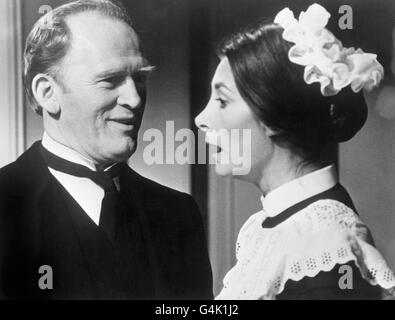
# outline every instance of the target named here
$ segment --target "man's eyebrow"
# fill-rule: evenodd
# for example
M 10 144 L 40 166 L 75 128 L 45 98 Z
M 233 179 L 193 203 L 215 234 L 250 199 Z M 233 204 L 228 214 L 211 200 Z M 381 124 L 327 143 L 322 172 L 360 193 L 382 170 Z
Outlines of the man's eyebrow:
M 131 73 L 141 72 L 148 73 L 152 72 L 155 70 L 155 66 L 141 64 L 141 65 L 133 67 L 134 68 L 129 68 L 129 70 L 125 68 L 111 68 L 104 70 L 100 71 L 96 76 L 96 78 L 100 78 L 105 77 L 116 75 L 123 75 Z
M 156 67 L 152 65 L 146 65 L 136 69 L 135 72 L 145 72 L 149 73 L 155 71 L 156 69 Z

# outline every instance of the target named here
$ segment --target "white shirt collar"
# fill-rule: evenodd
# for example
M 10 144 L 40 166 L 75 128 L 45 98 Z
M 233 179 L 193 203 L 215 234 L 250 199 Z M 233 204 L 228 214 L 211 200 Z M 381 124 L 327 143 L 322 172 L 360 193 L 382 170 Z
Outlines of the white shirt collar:
M 79 153 L 72 149 L 56 141 L 52 138 L 45 132 L 44 133 L 42 141 L 42 145 L 49 151 L 57 156 L 69 161 L 85 166 L 94 171 L 97 171 L 95 166 L 93 162 L 83 156 Z
M 266 216 L 273 217 L 294 205 L 315 195 L 325 191 L 335 186 L 338 182 L 338 176 L 334 166 L 331 165 L 315 171 L 293 180 L 284 184 L 270 192 L 265 197 L 261 197 L 262 206 Z

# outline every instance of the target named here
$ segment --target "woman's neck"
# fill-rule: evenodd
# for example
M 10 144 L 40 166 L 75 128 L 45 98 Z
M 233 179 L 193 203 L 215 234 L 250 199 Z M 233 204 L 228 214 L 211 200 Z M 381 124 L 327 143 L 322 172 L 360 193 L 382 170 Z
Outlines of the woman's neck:
M 259 180 L 257 184 L 264 196 L 268 194 L 268 193 L 286 183 L 319 169 L 318 166 L 310 164 L 304 165 L 302 159 L 287 152 L 280 152 L 282 153 L 275 152 L 273 156 L 269 161 L 263 170 Z

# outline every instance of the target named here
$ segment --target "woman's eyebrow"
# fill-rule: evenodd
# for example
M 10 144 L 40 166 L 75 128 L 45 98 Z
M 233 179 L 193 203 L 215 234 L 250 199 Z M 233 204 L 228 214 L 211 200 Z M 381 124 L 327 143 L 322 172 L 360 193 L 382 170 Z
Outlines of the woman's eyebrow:
M 214 84 L 214 88 L 217 90 L 221 90 L 224 89 L 230 93 L 234 93 L 233 92 L 224 82 L 219 82 Z

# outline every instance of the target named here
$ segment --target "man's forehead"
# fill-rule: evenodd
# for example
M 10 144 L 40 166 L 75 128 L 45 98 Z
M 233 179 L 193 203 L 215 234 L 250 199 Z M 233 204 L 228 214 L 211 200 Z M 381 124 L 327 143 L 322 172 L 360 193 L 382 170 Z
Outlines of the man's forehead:
M 131 72 L 137 69 L 141 69 L 147 67 L 149 67 L 149 63 L 145 57 L 139 56 L 130 54 L 130 56 L 120 57 L 104 60 L 96 64 L 94 69 L 95 73 L 99 74 L 103 74 L 113 72 L 120 72 L 124 71 Z
M 104 16 L 103 14 L 92 12 L 87 12 L 67 17 L 67 24 L 71 33 L 71 47 L 74 48 L 85 51 L 122 50 L 130 52 L 134 51 L 134 55 L 139 55 L 140 47 L 140 42 L 136 33 L 132 27 L 125 22 L 109 17 Z
M 84 15 L 72 16 L 67 22 L 70 28 L 72 37 L 70 49 L 65 58 L 65 62 L 69 67 L 80 66 L 96 70 L 100 69 L 102 70 L 111 68 L 116 69 L 134 68 L 143 66 L 147 63 L 140 50 L 139 40 L 137 35 L 129 25 L 120 21 L 94 13 L 85 13 Z

